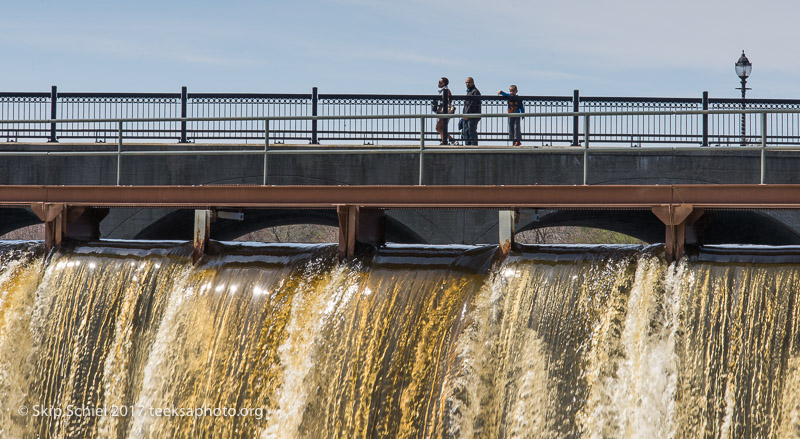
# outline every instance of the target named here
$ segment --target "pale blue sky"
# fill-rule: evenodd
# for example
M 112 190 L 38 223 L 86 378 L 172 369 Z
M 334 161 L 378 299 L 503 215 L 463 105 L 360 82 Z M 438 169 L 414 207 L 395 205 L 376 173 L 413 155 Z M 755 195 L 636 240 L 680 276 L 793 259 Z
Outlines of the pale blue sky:
M 754 66 L 748 96 L 768 98 L 800 98 L 799 65 L 796 46 L 800 38 L 800 1 L 685 0 L 655 1 L 638 0 L 462 1 L 304 0 L 282 1 L 84 1 L 2 0 L 4 17 L 0 21 L 0 91 L 44 91 L 57 84 L 60 91 L 178 91 L 183 84 L 195 92 L 272 92 L 305 93 L 317 85 L 321 93 L 381 93 L 434 94 L 439 76 L 449 76 L 454 92 L 463 92 L 464 77 L 472 75 L 483 94 L 493 94 L 515 82 L 523 95 L 570 95 L 576 87 L 585 96 L 664 96 L 697 97 L 706 89 L 712 97 L 736 97 L 738 82 L 733 65 L 744 48 Z

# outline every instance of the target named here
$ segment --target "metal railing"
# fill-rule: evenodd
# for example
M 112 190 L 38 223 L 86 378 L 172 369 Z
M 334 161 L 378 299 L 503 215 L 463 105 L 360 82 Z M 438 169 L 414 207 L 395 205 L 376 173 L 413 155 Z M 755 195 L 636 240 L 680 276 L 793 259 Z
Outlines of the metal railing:
M 107 142 L 116 140 L 118 128 L 113 121 L 119 119 L 140 120 L 125 124 L 125 139 L 144 141 L 150 140 L 186 142 L 246 143 L 261 140 L 264 129 L 263 120 L 273 119 L 272 138 L 275 143 L 380 144 L 401 144 L 416 140 L 422 130 L 426 141 L 437 139 L 433 124 L 420 126 L 418 115 L 430 113 L 434 95 L 319 94 L 315 87 L 310 94 L 253 94 L 189 93 L 184 86 L 180 93 L 59 93 L 55 85 L 49 93 L 0 93 L 0 119 L 23 121 L 40 120 L 76 120 L 56 125 L 51 122 L 6 124 L 0 126 L 0 141 L 41 140 L 52 142 L 76 140 Z M 594 142 L 635 147 L 663 144 L 716 146 L 757 144 L 761 139 L 760 121 L 754 113 L 747 113 L 744 139 L 741 134 L 741 115 L 732 113 L 685 113 L 689 111 L 741 110 L 742 99 L 709 98 L 707 92 L 700 98 L 581 97 L 577 89 L 572 96 L 521 96 L 528 114 L 548 114 L 548 118 L 526 117 L 521 121 L 523 143 L 536 146 L 579 145 L 583 136 L 583 125 L 575 114 L 579 112 L 596 113 L 592 135 Z M 800 145 L 800 117 L 797 113 L 769 113 L 767 124 L 768 142 L 773 145 Z M 509 145 L 505 119 L 484 118 L 478 126 L 478 139 L 485 144 Z M 800 99 L 746 100 L 747 110 L 800 110 Z M 481 97 L 483 115 L 505 114 L 508 98 L 486 95 Z M 402 116 L 394 119 L 353 119 L 349 116 Z M 279 119 L 279 117 L 329 116 L 333 119 Z M 462 108 L 466 96 L 452 96 L 458 111 Z M 458 140 L 460 136 L 454 122 L 450 122 L 450 133 Z
M 607 118 L 618 118 L 623 121 L 638 117 L 671 117 L 680 119 L 691 116 L 706 118 L 739 118 L 743 115 L 760 122 L 754 125 L 760 134 L 759 145 L 713 148 L 717 151 L 733 149 L 737 151 L 760 150 L 760 183 L 765 183 L 767 150 L 784 151 L 800 151 L 800 146 L 785 146 L 784 136 L 777 136 L 780 143 L 770 144 L 769 129 L 775 120 L 796 120 L 800 115 L 800 109 L 770 108 L 745 110 L 684 110 L 664 111 L 660 110 L 584 112 L 553 112 L 513 114 L 503 113 L 474 115 L 444 115 L 426 114 L 398 115 L 392 114 L 253 117 L 246 116 L 191 118 L 141 118 L 10 120 L 0 120 L 0 130 L 7 126 L 24 127 L 50 126 L 58 132 L 62 126 L 91 125 L 116 126 L 117 151 L 60 150 L 52 151 L 0 151 L 0 156 L 116 156 L 116 185 L 120 184 L 122 160 L 123 156 L 192 156 L 255 155 L 263 157 L 263 184 L 268 185 L 268 164 L 270 156 L 281 155 L 331 154 L 336 155 L 361 154 L 417 154 L 419 164 L 418 185 L 424 185 L 424 158 L 426 154 L 481 153 L 506 153 L 517 154 L 546 152 L 583 153 L 583 185 L 587 184 L 590 151 L 602 152 L 630 150 L 619 146 L 589 147 L 596 141 L 607 141 L 607 126 L 602 125 Z M 478 147 L 426 146 L 426 141 L 430 140 L 424 128 L 438 119 L 452 119 L 461 117 L 489 119 L 493 123 L 506 123 L 510 117 L 523 117 L 529 119 L 564 119 L 583 120 L 583 130 L 577 147 L 504 147 L 490 146 Z M 376 146 L 351 148 L 275 148 L 276 144 L 286 132 L 280 129 L 277 134 L 272 130 L 273 126 L 285 127 L 289 124 L 329 127 L 348 122 L 355 124 L 371 121 L 407 127 L 415 123 L 419 130 L 417 138 L 420 147 L 407 147 L 389 148 Z M 261 127 L 260 138 L 262 149 L 200 149 L 196 146 L 189 149 L 146 150 L 141 147 L 125 150 L 125 139 L 137 138 L 141 124 L 156 124 L 160 126 L 234 126 Z M 649 151 L 709 150 L 701 146 L 668 147 L 664 146 L 652 146 Z M 695 130 L 694 126 L 687 126 L 687 131 Z M 545 125 L 559 122 L 539 122 Z M 687 136 L 697 136 L 693 131 Z

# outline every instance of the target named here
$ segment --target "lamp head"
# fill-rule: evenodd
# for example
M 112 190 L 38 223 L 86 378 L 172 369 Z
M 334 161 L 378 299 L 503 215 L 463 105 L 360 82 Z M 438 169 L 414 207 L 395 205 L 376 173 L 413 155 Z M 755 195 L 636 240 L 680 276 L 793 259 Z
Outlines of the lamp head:
M 744 80 L 749 76 L 752 70 L 752 65 L 746 56 L 743 49 L 742 54 L 738 60 L 735 65 L 735 69 L 737 76 Z

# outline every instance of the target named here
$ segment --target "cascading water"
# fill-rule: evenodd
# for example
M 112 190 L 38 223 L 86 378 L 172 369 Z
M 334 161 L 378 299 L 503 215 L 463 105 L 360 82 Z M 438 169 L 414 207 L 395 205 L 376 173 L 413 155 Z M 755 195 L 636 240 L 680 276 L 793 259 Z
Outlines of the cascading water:
M 528 247 L 497 263 L 494 248 L 390 246 L 353 263 L 337 263 L 332 246 L 218 246 L 197 266 L 190 264 L 188 247 L 176 244 L 99 243 L 45 256 L 36 243 L 0 244 L 0 438 L 147 438 L 151 437 L 286 438 L 402 437 L 412 438 L 611 437 L 800 437 L 800 344 L 797 293 L 800 289 L 800 251 L 735 248 L 708 249 L 668 267 L 655 247 Z

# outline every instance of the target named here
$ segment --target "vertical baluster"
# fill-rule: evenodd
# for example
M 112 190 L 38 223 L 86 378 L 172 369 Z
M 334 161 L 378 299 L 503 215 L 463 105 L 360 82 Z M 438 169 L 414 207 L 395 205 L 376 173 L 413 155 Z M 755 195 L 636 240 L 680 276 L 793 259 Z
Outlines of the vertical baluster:
M 269 119 L 265 119 L 264 122 L 265 151 L 264 160 L 264 175 L 263 184 L 266 185 L 268 181 L 268 162 L 270 131 L 270 123 Z
M 588 185 L 588 168 L 589 148 L 590 126 L 590 116 L 585 114 L 584 119 L 584 146 L 583 150 L 584 154 L 583 163 L 583 185 Z
M 419 164 L 418 185 L 423 185 L 424 177 L 424 164 L 423 160 L 425 144 L 425 140 L 424 136 L 425 132 L 425 118 L 421 117 L 419 120 L 420 126 L 420 131 L 419 158 Z
M 761 169 L 760 184 L 765 184 L 766 160 L 766 154 L 767 132 L 767 115 L 766 111 L 761 113 Z
M 123 143 L 123 123 L 121 120 L 118 124 L 118 131 L 117 154 L 117 161 L 116 182 L 117 187 L 120 185 L 121 165 L 121 155 Z

